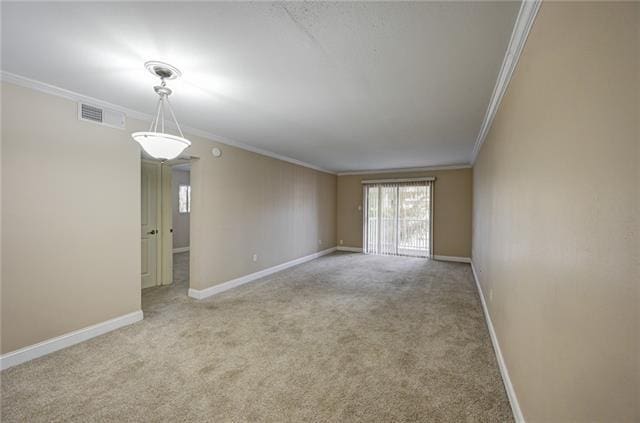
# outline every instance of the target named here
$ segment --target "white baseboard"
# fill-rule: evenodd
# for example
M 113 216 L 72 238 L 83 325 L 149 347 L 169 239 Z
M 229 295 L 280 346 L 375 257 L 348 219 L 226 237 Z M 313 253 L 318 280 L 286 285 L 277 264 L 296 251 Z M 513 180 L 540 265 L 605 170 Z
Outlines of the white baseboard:
M 337 249 L 339 251 L 344 251 L 361 253 L 363 252 L 363 248 L 356 247 L 338 246 Z
M 433 258 L 434 260 L 445 261 L 455 262 L 466 263 L 471 263 L 471 258 L 467 257 L 446 256 L 440 255 L 434 255 Z
M 175 253 L 179 253 L 186 252 L 190 251 L 190 247 L 189 246 L 185 247 L 173 248 L 172 252 Z
M 511 382 L 508 370 L 502 354 L 496 333 L 487 307 L 482 289 L 474 267 L 473 262 L 471 262 L 471 268 L 481 301 L 482 306 L 487 326 L 488 327 L 491 339 L 501 374 L 516 423 L 526 423 L 520 407 L 515 390 Z
M 62 349 L 76 344 L 139 321 L 143 319 L 143 312 L 141 310 L 121 316 L 50 339 L 5 354 L 0 357 L 0 369 L 3 370 Z
M 188 296 L 197 299 L 203 299 L 228 290 L 253 281 L 299 264 L 301 264 L 336 251 L 336 246 L 307 256 L 306 256 L 287 262 L 253 273 L 201 290 L 197 290 L 192 288 L 188 289 Z

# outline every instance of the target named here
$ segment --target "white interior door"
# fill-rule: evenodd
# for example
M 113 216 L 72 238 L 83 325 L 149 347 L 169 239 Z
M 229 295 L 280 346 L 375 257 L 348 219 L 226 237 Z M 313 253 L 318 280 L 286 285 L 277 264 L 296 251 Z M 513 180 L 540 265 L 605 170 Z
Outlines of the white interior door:
M 160 284 L 160 271 L 159 267 L 160 261 L 160 237 L 159 233 L 160 223 L 160 171 L 161 167 L 160 163 L 149 161 L 142 161 L 141 168 L 141 278 L 141 287 L 144 288 L 155 286 Z

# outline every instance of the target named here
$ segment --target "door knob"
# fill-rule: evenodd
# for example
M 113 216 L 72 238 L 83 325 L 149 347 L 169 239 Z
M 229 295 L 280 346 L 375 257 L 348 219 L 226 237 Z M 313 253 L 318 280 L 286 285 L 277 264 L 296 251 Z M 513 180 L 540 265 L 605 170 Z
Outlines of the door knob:
M 152 230 L 148 232 L 147 233 L 147 234 L 152 235 L 156 234 L 156 230 Z

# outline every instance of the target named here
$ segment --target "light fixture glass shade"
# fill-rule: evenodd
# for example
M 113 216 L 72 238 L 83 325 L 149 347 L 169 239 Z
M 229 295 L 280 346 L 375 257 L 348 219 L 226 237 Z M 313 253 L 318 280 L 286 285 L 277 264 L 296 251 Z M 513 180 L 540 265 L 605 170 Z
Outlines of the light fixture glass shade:
M 154 132 L 136 132 L 132 134 L 132 138 L 142 146 L 142 147 L 148 154 L 157 159 L 164 160 L 170 160 L 179 156 L 185 149 L 191 145 L 191 142 L 184 138 L 164 133 Z
M 169 100 L 172 90 L 166 86 L 166 79 L 174 79 L 180 76 L 181 72 L 176 68 L 163 62 L 152 61 L 145 63 L 145 68 L 154 75 L 160 78 L 162 84 L 154 87 L 154 92 L 159 96 L 154 117 L 147 132 L 136 132 L 132 134 L 132 138 L 141 145 L 144 150 L 155 159 L 166 160 L 176 159 L 185 149 L 191 145 L 190 141 L 185 139 L 174 113 Z M 179 135 L 171 135 L 165 132 L 165 112 L 168 111 Z

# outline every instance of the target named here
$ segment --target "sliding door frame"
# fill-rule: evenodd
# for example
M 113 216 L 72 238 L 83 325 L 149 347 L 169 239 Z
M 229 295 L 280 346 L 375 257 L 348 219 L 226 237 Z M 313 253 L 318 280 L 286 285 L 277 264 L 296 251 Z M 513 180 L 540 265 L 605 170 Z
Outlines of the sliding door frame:
M 396 239 L 394 244 L 395 255 L 399 255 L 399 243 L 397 238 L 399 235 L 399 192 L 400 186 L 404 183 L 421 182 L 425 182 L 428 189 L 429 211 L 429 242 L 427 258 L 432 258 L 434 254 L 433 248 L 434 242 L 434 227 L 433 223 L 434 219 L 435 177 L 422 177 L 418 178 L 385 179 L 375 180 L 362 180 L 362 189 L 363 207 L 362 212 L 363 222 L 362 226 L 363 234 L 363 252 L 368 254 L 369 246 L 369 203 L 370 201 L 368 189 L 373 185 L 377 185 L 378 191 L 377 206 L 378 208 L 376 218 L 378 251 L 381 251 L 381 225 L 382 219 L 380 210 L 382 197 L 382 184 L 398 184 L 395 188 L 396 207 L 395 214 L 395 233 Z

